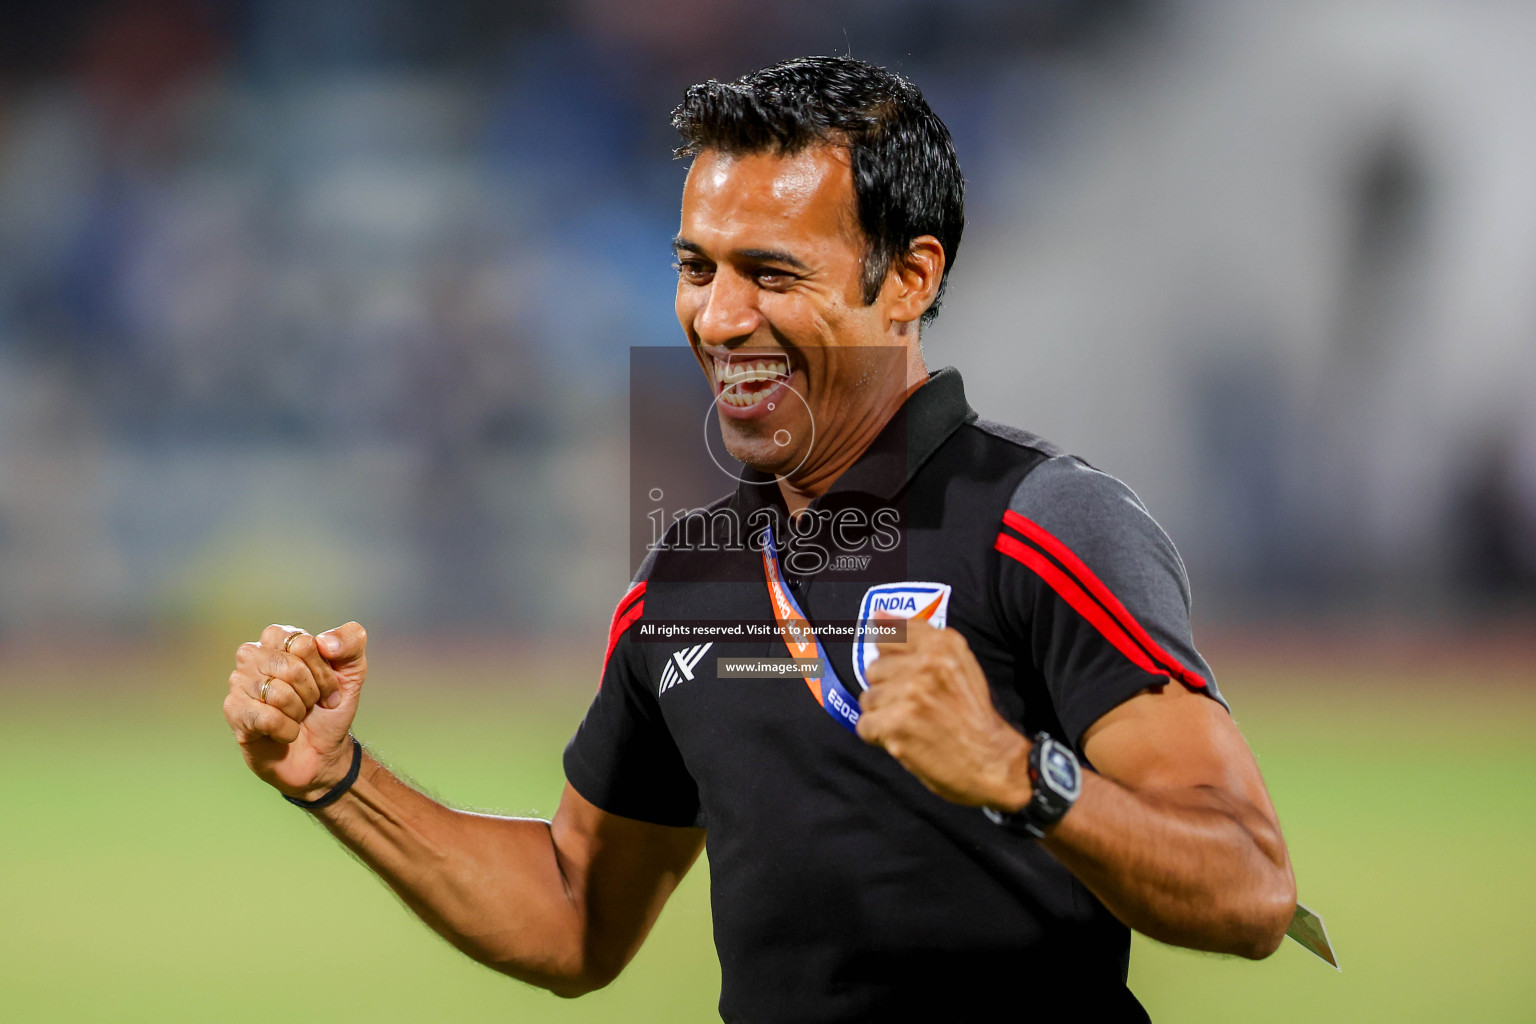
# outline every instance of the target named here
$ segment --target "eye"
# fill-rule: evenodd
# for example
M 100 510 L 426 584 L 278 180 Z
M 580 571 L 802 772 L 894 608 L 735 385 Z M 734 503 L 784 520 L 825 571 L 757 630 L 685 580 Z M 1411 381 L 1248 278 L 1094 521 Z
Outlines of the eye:
M 794 275 L 782 269 L 771 267 L 763 267 L 755 270 L 752 275 L 755 281 L 762 287 L 773 289 L 780 289 L 789 285 L 796 279 Z
M 690 284 L 700 284 L 707 283 L 712 274 L 712 267 L 704 261 L 693 259 L 682 259 L 674 262 L 673 267 L 678 273 L 681 280 Z

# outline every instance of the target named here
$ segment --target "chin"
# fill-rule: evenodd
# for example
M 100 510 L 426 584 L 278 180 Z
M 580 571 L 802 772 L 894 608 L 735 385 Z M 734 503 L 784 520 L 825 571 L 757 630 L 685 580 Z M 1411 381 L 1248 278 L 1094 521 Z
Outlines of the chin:
M 728 454 L 750 468 L 778 476 L 793 468 L 800 459 L 800 453 L 789 448 L 778 446 L 768 437 L 732 435 L 733 431 L 725 431 L 722 439 Z
M 775 475 L 779 475 L 793 466 L 793 462 L 787 461 L 782 454 L 782 449 L 770 452 L 764 451 L 761 445 L 728 445 L 727 450 L 731 456 L 746 466 L 758 471 Z

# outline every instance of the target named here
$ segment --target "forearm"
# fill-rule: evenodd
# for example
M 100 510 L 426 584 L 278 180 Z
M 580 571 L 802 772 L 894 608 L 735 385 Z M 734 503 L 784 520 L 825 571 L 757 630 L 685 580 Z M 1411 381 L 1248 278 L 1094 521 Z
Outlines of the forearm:
M 316 813 L 327 829 L 377 873 L 423 921 L 467 955 L 514 977 L 568 996 L 594 987 L 585 957 L 579 894 L 568 885 L 550 824 L 542 820 L 493 817 L 454 810 L 435 802 L 394 777 L 383 765 L 365 755 L 358 781 L 340 801 Z
M 667 899 L 703 848 L 702 829 L 668 827 L 607 813 L 567 784 L 552 822 L 458 812 L 435 802 L 394 777 L 354 745 L 349 735 L 366 672 L 366 634 L 358 623 L 349 623 L 316 637 L 275 623 L 263 631 L 261 642 L 240 645 L 222 710 L 249 767 L 260 778 L 292 799 L 312 802 L 341 787 L 339 800 L 312 809 L 318 819 L 396 892 L 414 912 L 461 951 L 498 970 L 563 995 L 577 995 L 608 983 L 634 955 Z M 344 785 L 355 763 L 361 768 L 349 789 Z
M 1276 816 L 1252 754 L 1222 702 L 1165 678 L 1112 707 L 1083 731 L 1079 749 L 1097 771 L 1083 773 L 1080 793 L 1042 841 L 1121 921 L 1156 939 L 1195 948 L 1260 958 L 1276 949 L 1296 908 L 1294 880 Z M 933 792 L 956 803 L 1016 814 L 1032 801 L 1031 741 L 997 712 L 990 683 L 962 634 L 910 619 L 906 644 L 879 643 L 880 657 L 868 670 L 856 732 L 864 741 L 881 746 Z
M 1280 830 L 1259 811 L 1215 787 L 1134 791 L 1092 772 L 1084 772 L 1083 791 L 1074 808 L 1049 831 L 1044 845 L 1123 922 L 1157 940 L 1188 947 L 1261 959 L 1278 947 L 1294 909 L 1296 887 Z

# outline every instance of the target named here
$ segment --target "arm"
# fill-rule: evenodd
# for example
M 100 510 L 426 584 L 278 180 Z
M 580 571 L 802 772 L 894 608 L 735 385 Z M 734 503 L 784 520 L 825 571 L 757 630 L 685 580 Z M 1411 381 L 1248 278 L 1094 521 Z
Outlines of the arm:
M 1227 712 L 1213 701 L 1174 684 L 1138 695 L 1104 716 L 1085 734 L 1085 752 L 1098 771 L 1084 773 L 1084 792 L 1071 812 L 1049 831 L 1045 844 L 1125 924 L 1159 940 L 1183 946 L 1262 959 L 1278 948 L 1295 909 L 1295 882 L 1279 824 L 1253 756 Z M 1018 778 L 1004 803 L 1021 808 L 1030 796 L 1027 773 Z
M 365 754 L 359 780 L 339 801 L 316 812 L 325 827 L 379 874 L 418 916 L 461 951 L 495 969 L 568 997 L 608 984 L 636 952 L 666 900 L 701 849 L 703 830 L 654 825 L 602 812 L 568 786 L 553 821 L 496 817 L 452 810 L 410 788 Z M 224 708 L 252 771 L 286 794 L 313 800 L 343 778 L 353 755 L 349 731 L 366 671 L 366 636 L 355 622 L 314 638 L 301 636 L 284 652 L 290 629 L 270 626 L 259 644 L 241 645 Z M 259 699 L 262 680 L 270 680 L 265 702 Z
M 366 755 L 360 780 L 340 801 L 318 812 L 325 826 L 388 884 L 420 918 L 462 952 L 488 966 L 563 996 L 576 996 L 608 984 L 633 957 L 668 898 L 701 850 L 703 830 L 655 825 L 604 813 L 567 785 L 553 821 L 497 817 L 452 810 L 411 789 Z
M 1083 792 L 1069 813 L 1049 832 L 1045 844 L 1122 922 L 1164 942 L 1261 959 L 1280 945 L 1295 905 L 1294 878 L 1276 817 L 1253 757 L 1224 708 L 1212 700 L 1172 684 L 1148 689 L 1105 714 L 1085 732 L 1084 750 L 1099 772 L 1084 772 Z M 864 740 L 884 747 L 931 790 L 957 803 L 1017 812 L 1031 797 L 1027 768 L 1029 741 L 996 714 L 983 673 L 960 633 L 909 622 L 906 645 L 884 653 L 871 669 L 858 730 Z

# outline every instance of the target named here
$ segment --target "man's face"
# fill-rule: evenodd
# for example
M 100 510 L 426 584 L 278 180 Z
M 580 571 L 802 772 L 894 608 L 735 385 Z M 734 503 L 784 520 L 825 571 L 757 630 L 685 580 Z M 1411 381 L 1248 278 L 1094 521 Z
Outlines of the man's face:
M 724 443 L 734 457 L 755 468 L 781 475 L 836 459 L 906 386 L 901 343 L 890 336 L 884 302 L 863 304 L 861 282 L 866 241 L 857 220 L 851 171 L 847 151 L 820 145 L 792 155 L 760 154 L 733 156 L 707 150 L 696 157 L 684 187 L 677 253 L 680 266 L 675 310 L 695 354 L 714 387 Z

